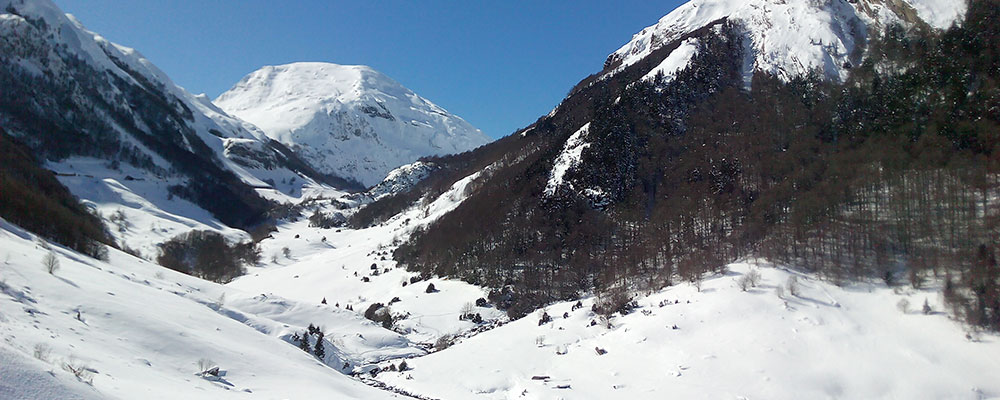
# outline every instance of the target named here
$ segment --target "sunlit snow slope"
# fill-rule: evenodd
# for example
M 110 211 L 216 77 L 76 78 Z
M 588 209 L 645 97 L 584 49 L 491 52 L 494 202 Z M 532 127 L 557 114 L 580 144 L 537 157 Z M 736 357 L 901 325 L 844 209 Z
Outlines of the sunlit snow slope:
M 305 304 L 275 297 L 248 293 L 196 279 L 112 250 L 109 262 L 101 262 L 55 246 L 48 251 L 41 240 L 0 219 L 0 399 L 140 398 L 147 399 L 214 399 L 343 398 L 370 399 L 393 398 L 389 393 L 370 388 L 341 373 L 344 361 L 351 367 L 395 356 L 421 353 L 401 337 L 375 326 L 354 313 L 315 303 Z M 322 327 L 327 334 L 325 364 L 288 342 L 294 333 L 303 332 L 310 322 Z M 59 261 L 59 268 L 51 275 L 42 266 L 42 258 L 51 251 Z M 200 359 L 221 369 L 220 377 L 201 377 Z M 80 381 L 66 369 L 69 365 L 87 369 Z M 356 339 L 363 334 L 368 341 Z
M 905 0 L 899 1 L 865 0 L 850 1 L 842 0 L 822 1 L 806 0 L 695 0 L 686 3 L 659 20 L 657 24 L 646 28 L 634 35 L 632 39 L 609 57 L 608 65 L 618 68 L 631 65 L 649 55 L 655 50 L 676 40 L 689 33 L 723 18 L 742 23 L 746 29 L 745 35 L 749 52 L 748 65 L 754 70 L 767 72 L 786 79 L 816 69 L 829 78 L 839 80 L 845 79 L 850 68 L 859 61 L 871 30 L 893 23 L 909 24 L 924 23 L 939 29 L 946 28 L 964 16 L 965 4 L 963 0 Z
M 465 121 L 423 98 L 386 76 L 366 66 L 347 66 L 323 63 L 295 63 L 286 65 L 265 67 L 246 76 L 231 89 L 217 98 L 215 103 L 228 112 L 257 125 L 270 137 L 290 147 L 319 171 L 357 180 L 366 186 L 376 185 L 394 168 L 413 162 L 422 156 L 458 153 L 472 149 L 489 142 L 489 138 Z
M 585 298 L 580 309 L 573 309 L 574 302 L 558 303 L 545 309 L 554 320 L 540 324 L 538 313 L 471 338 L 444 351 L 409 361 L 411 372 L 383 372 L 378 378 L 386 383 L 419 394 L 445 399 L 884 399 L 979 399 L 1000 397 L 1000 338 L 993 334 L 967 339 L 963 327 L 943 314 L 937 290 L 888 289 L 884 284 L 864 283 L 838 287 L 792 271 L 761 265 L 761 283 L 742 292 L 736 280 L 756 267 L 750 264 L 733 264 L 728 274 L 707 278 L 700 288 L 684 284 L 637 298 L 639 308 L 626 316 L 616 315 L 607 324 L 589 310 L 595 299 Z M 789 277 L 797 278 L 798 293 L 792 294 L 787 288 Z M 927 316 L 920 309 L 926 299 L 932 310 Z M 898 304 L 904 299 L 911 305 L 903 312 Z M 462 370 L 458 379 L 449 371 Z

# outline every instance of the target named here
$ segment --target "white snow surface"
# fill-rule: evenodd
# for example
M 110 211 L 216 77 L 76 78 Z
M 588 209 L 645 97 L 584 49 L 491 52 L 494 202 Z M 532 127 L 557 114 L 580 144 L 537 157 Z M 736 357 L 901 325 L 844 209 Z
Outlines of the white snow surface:
M 589 131 L 590 123 L 588 122 L 569 137 L 564 145 L 563 149 L 557 157 L 553 165 L 544 193 L 547 197 L 553 195 L 564 183 L 565 174 L 571 169 L 577 167 L 581 162 L 581 156 L 583 151 L 591 145 L 586 141 L 586 137 Z
M 487 294 L 484 289 L 461 281 L 437 277 L 410 284 L 409 279 L 418 275 L 398 267 L 392 258 L 393 242 L 405 240 L 413 230 L 426 225 L 457 207 L 466 197 L 466 188 L 476 180 L 481 173 L 476 173 L 458 181 L 446 192 L 435 199 L 423 201 L 380 225 L 360 230 L 311 228 L 305 220 L 283 224 L 271 237 L 260 242 L 265 263 L 227 285 L 247 292 L 271 294 L 304 302 L 318 302 L 325 298 L 329 304 L 343 308 L 349 305 L 358 313 L 363 313 L 373 302 L 389 305 L 393 315 L 407 316 L 396 324 L 411 342 L 432 343 L 441 336 L 461 333 L 475 327 L 472 322 L 459 320 L 460 310 L 467 303 L 472 303 Z M 504 319 L 504 313 L 493 308 L 475 308 L 487 320 Z M 433 284 L 438 292 L 425 293 L 429 284 Z M 389 304 L 397 296 L 401 301 Z
M 961 21 L 965 14 L 967 5 L 963 1 L 953 0 L 902 0 L 916 10 L 920 18 L 931 26 L 938 29 L 947 29 L 952 25 Z
M 637 298 L 639 309 L 628 315 L 610 318 L 611 327 L 590 324 L 600 320 L 589 310 L 595 299 L 585 297 L 582 309 L 572 310 L 573 302 L 553 304 L 546 309 L 554 321 L 540 325 L 537 313 L 468 339 L 441 352 L 408 361 L 411 371 L 380 373 L 379 380 L 412 393 L 444 399 L 870 399 L 973 399 L 1000 398 L 1000 337 L 986 334 L 977 341 L 966 340 L 963 327 L 940 312 L 925 315 L 919 311 L 925 298 L 935 310 L 943 310 L 936 290 L 889 289 L 879 284 L 855 284 L 840 288 L 793 271 L 763 266 L 761 284 L 743 293 L 734 281 L 755 266 L 735 263 L 728 274 L 705 279 L 700 291 L 687 283 Z M 778 298 L 775 287 L 786 285 L 789 275 L 799 278 L 801 293 Z M 897 303 L 906 298 L 912 305 L 905 314 L 897 309 Z
M 250 294 L 183 275 L 112 249 L 108 263 L 94 260 L 52 244 L 48 251 L 41 240 L 0 218 L 0 399 L 92 399 L 96 398 L 145 399 L 223 399 L 330 398 L 379 399 L 398 397 L 364 385 L 339 372 L 341 356 L 353 365 L 401 354 L 421 353 L 401 336 L 379 328 L 355 314 L 313 302 L 305 303 Z M 306 323 L 317 323 L 327 334 L 327 366 L 287 341 L 292 333 L 305 331 Z M 85 367 L 92 372 L 92 384 L 82 383 L 63 368 L 67 364 Z M 204 357 L 222 370 L 219 377 L 202 377 L 197 362 Z M 50 251 L 58 257 L 60 267 L 51 275 L 43 269 L 41 261 Z M 362 334 L 371 341 L 339 339 Z
M 695 38 L 689 38 L 683 42 L 674 50 L 656 67 L 643 77 L 644 80 L 653 80 L 657 74 L 663 73 L 664 77 L 664 83 L 671 81 L 674 79 L 677 72 L 687 67 L 691 60 L 697 54 L 697 46 L 698 40 Z
M 388 196 L 406 191 L 412 188 L 421 181 L 425 179 L 433 172 L 435 168 L 434 164 L 429 162 L 419 161 L 401 166 L 389 172 L 383 180 L 378 184 L 369 189 L 365 194 L 370 197 L 373 201 Z
M 868 40 L 869 28 L 877 28 L 893 22 L 912 23 L 905 15 L 914 8 L 919 18 L 935 28 L 946 28 L 964 16 L 966 6 L 962 0 L 904 0 L 900 2 L 875 0 L 848 1 L 844 0 L 691 0 L 660 19 L 658 23 L 635 34 L 631 40 L 612 54 L 611 58 L 623 62 L 617 71 L 646 57 L 653 51 L 721 18 L 742 22 L 747 29 L 746 38 L 753 57 L 752 69 L 771 73 L 785 80 L 818 68 L 826 77 L 839 81 L 846 78 L 854 50 Z
M 357 180 L 366 186 L 376 185 L 394 168 L 413 162 L 423 156 L 452 154 L 470 150 L 490 142 L 489 138 L 464 120 L 423 98 L 381 73 L 367 66 L 350 66 L 313 62 L 264 67 L 246 76 L 232 88 L 214 101 L 221 108 L 260 127 L 268 136 L 288 146 L 319 171 Z
M 145 259 L 154 260 L 159 253 L 159 245 L 176 236 L 195 230 L 207 230 L 222 234 L 232 243 L 250 241 L 250 236 L 246 232 L 226 226 L 205 210 L 186 200 L 169 194 L 167 187 L 184 182 L 176 177 L 158 177 L 127 165 L 122 165 L 120 170 L 113 170 L 106 167 L 106 161 L 82 157 L 72 157 L 57 163 L 50 163 L 45 167 L 60 174 L 56 178 L 87 206 L 98 214 L 119 246 L 125 246 L 137 252 Z

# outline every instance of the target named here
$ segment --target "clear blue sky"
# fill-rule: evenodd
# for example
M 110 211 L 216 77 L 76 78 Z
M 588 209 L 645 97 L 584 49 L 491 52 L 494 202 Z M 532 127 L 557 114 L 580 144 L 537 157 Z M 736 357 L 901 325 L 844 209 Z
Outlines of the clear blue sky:
M 54 0 L 65 12 L 73 14 L 88 28 L 117 43 L 137 49 L 182 86 L 195 93 L 207 93 L 212 99 L 258 67 L 301 61 L 317 61 L 369 65 L 475 125 L 496 139 L 531 123 L 554 107 L 579 80 L 601 69 L 605 57 L 629 40 L 634 34 L 678 6 L 682 1 L 621 0 L 537 1 L 370 1 L 298 0 L 283 2 L 256 0 L 138 0 Z

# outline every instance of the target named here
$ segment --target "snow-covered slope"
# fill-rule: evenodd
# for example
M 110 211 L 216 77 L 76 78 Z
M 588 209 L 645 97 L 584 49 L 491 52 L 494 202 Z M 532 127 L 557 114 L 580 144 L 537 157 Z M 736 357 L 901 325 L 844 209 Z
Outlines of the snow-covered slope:
M 135 50 L 117 45 L 88 30 L 48 0 L 0 0 L 0 125 L 29 146 L 47 164 L 43 166 L 58 173 L 63 184 L 106 219 L 116 216 L 111 232 L 116 242 L 155 258 L 157 244 L 191 229 L 211 229 L 235 238 L 244 234 L 229 227 L 244 227 L 260 223 L 271 204 L 263 199 L 294 203 L 309 195 L 337 196 L 343 193 L 317 181 L 334 182 L 334 178 L 321 176 L 296 158 L 290 150 L 273 141 L 252 124 L 226 114 L 202 95 L 194 95 L 173 83 L 165 74 Z
M 646 28 L 633 36 L 632 40 L 610 55 L 607 65 L 619 70 L 634 63 L 687 34 L 723 18 L 741 22 L 745 27 L 750 59 L 748 63 L 753 69 L 774 74 L 785 79 L 817 69 L 831 79 L 840 80 L 846 78 L 849 69 L 859 61 L 868 36 L 871 32 L 891 23 L 909 24 L 922 22 L 939 29 L 946 28 L 964 16 L 965 4 L 963 0 L 903 0 L 899 1 L 865 0 L 848 1 L 844 0 L 694 0 L 686 3 L 662 18 L 657 24 Z M 691 50 L 682 46 L 678 51 L 687 52 Z
M 344 361 L 352 368 L 391 357 L 423 353 L 400 336 L 376 326 L 354 313 L 314 302 L 300 303 L 271 296 L 243 292 L 193 278 L 112 250 L 108 262 L 97 261 L 55 246 L 48 250 L 32 235 L 0 219 L 0 399 L 96 398 L 203 399 L 351 398 L 364 399 L 395 398 L 392 394 L 365 386 L 341 373 Z M 326 335 L 326 365 L 289 342 L 293 334 L 304 332 L 309 322 L 321 326 Z M 59 260 L 59 268 L 49 275 L 42 266 L 42 258 L 51 253 Z M 199 375 L 202 360 L 221 369 L 218 377 Z M 81 371 L 79 380 L 68 370 L 69 366 Z
M 346 66 L 323 63 L 297 63 L 281 66 L 267 66 L 246 76 L 231 89 L 215 100 L 215 104 L 230 113 L 258 125 L 270 137 L 293 149 L 314 168 L 322 172 L 355 179 L 367 186 L 376 185 L 392 169 L 415 161 L 422 156 L 451 154 L 469 150 L 489 142 L 489 138 L 465 121 L 423 98 L 386 76 L 366 66 Z
M 437 168 L 433 163 L 418 161 L 413 163 L 401 166 L 389 172 L 381 182 L 371 188 L 365 193 L 371 200 L 375 200 L 398 193 L 408 191 L 421 181 L 428 177 Z
M 553 322 L 541 323 L 535 314 L 471 338 L 444 351 L 408 361 L 411 371 L 381 373 L 377 379 L 417 394 L 447 399 L 876 399 L 975 399 L 1000 398 L 1000 343 L 993 333 L 970 341 L 962 327 L 943 314 L 936 290 L 889 289 L 880 284 L 860 284 L 838 287 L 792 271 L 765 266 L 759 269 L 762 277 L 759 286 L 741 292 L 736 281 L 755 266 L 735 263 L 728 274 L 707 279 L 700 288 L 683 284 L 637 299 L 639 308 L 629 315 L 612 317 L 608 328 L 590 309 L 594 298 L 582 299 L 583 308 L 573 309 L 574 302 L 554 304 L 546 309 Z M 787 291 L 789 277 L 798 279 L 798 294 Z M 925 299 L 932 310 L 929 316 L 920 311 Z M 903 312 L 898 304 L 904 299 L 911 305 Z M 449 372 L 462 370 L 459 380 Z
M 424 226 L 452 210 L 464 201 L 466 189 L 481 175 L 476 173 L 457 182 L 447 191 L 439 196 L 419 203 L 381 224 L 363 230 L 311 228 L 305 220 L 281 224 L 273 235 L 260 243 L 265 263 L 227 285 L 251 293 L 269 293 L 303 302 L 318 302 L 323 299 L 337 307 L 350 307 L 362 314 L 373 302 L 390 306 L 392 314 L 402 317 L 395 325 L 410 341 L 431 344 L 442 336 L 461 333 L 476 328 L 477 324 L 459 319 L 460 311 L 465 304 L 486 296 L 486 289 L 460 281 L 441 277 L 426 278 L 400 268 L 392 258 L 394 247 L 407 238 L 414 230 Z M 496 308 L 478 308 L 474 309 L 486 320 L 503 319 L 505 314 Z M 425 291 L 431 283 L 437 290 L 431 294 Z
M 14 78 L 46 75 L 60 85 L 83 91 L 72 98 L 76 105 L 60 104 L 68 118 L 72 118 L 72 109 L 81 109 L 97 115 L 113 132 L 91 132 L 104 127 L 80 127 L 81 135 L 113 135 L 127 147 L 134 146 L 157 167 L 167 171 L 180 170 L 155 149 L 151 149 L 150 141 L 136 137 L 144 135 L 161 136 L 153 140 L 178 140 L 187 151 L 199 153 L 202 145 L 207 146 L 215 160 L 251 186 L 270 187 L 264 180 L 287 179 L 298 175 L 281 163 L 284 157 L 268 145 L 269 139 L 253 125 L 227 114 L 214 105 L 203 95 L 194 95 L 173 83 L 169 77 L 135 50 L 108 41 L 99 35 L 86 30 L 82 24 L 60 10 L 48 0 L 1 0 L 0 30 L 3 34 L 0 45 L 4 49 L 3 70 Z M 9 117 L 7 129 L 18 137 L 35 133 L 14 117 Z M 151 105 L 139 101 L 164 102 L 166 110 L 159 114 L 147 114 Z M 45 92 L 35 92 L 38 106 L 46 105 Z M 29 144 L 45 139 L 30 137 Z M 0 115 L 4 114 L 8 110 L 0 109 Z M 161 137 L 170 134 L 177 137 Z

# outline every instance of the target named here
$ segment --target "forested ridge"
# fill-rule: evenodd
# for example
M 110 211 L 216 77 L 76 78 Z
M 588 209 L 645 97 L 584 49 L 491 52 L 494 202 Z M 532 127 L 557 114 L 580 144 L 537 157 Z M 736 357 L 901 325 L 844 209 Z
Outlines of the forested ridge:
M 674 80 L 640 80 L 644 66 L 634 66 L 606 79 L 588 78 L 573 90 L 556 112 L 523 131 L 469 154 L 434 160 L 445 167 L 413 192 L 377 202 L 361 225 L 378 221 L 378 214 L 439 191 L 458 178 L 489 166 L 469 191 L 469 197 L 455 210 L 411 237 L 393 256 L 410 270 L 455 277 L 495 288 L 493 297 L 515 317 L 554 300 L 569 299 L 595 289 L 612 311 L 637 291 L 648 291 L 722 271 L 726 262 L 756 256 L 808 270 L 837 283 L 866 280 L 921 287 L 931 278 L 945 282 L 943 293 L 954 314 L 976 327 L 1000 328 L 1000 269 L 995 262 L 1000 241 L 1000 177 L 1000 53 L 1000 1 L 972 0 L 965 23 L 942 32 L 894 26 L 868 42 L 864 60 L 843 84 L 824 81 L 818 72 L 786 82 L 758 72 L 748 89 L 740 72 L 743 50 L 740 24 L 722 20 L 698 33 L 698 53 Z M 589 121 L 590 127 L 580 166 L 566 173 L 568 184 L 551 196 L 543 194 L 552 165 L 567 137 Z

